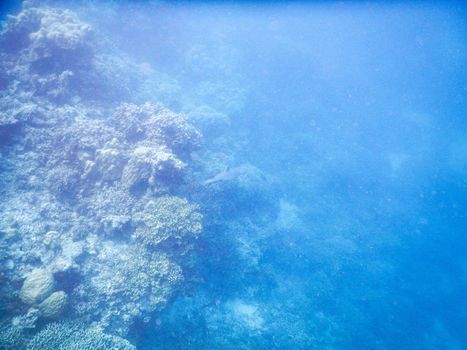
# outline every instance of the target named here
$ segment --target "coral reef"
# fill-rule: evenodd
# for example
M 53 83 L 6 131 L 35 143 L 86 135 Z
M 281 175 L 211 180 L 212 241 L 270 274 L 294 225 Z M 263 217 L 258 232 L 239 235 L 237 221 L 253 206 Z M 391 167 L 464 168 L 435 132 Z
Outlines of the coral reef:
M 106 334 L 96 328 L 87 328 L 81 324 L 77 323 L 53 323 L 48 325 L 41 331 L 33 337 L 27 345 L 26 350 L 107 350 L 111 349 L 120 350 L 135 350 L 136 348 L 127 341 L 119 337 Z
M 189 242 L 199 234 L 201 230 L 201 215 L 199 214 L 197 206 L 189 204 L 186 199 L 170 196 L 162 196 L 148 203 L 143 210 L 134 216 L 137 226 L 133 236 L 136 240 L 141 242 L 146 245 L 156 246 L 171 240 L 175 244 L 179 245 L 185 242 Z
M 24 344 L 23 343 L 24 339 L 21 328 L 2 325 L 0 328 L 0 350 L 15 350 L 22 349 Z
M 55 282 L 53 276 L 51 272 L 44 269 L 35 269 L 27 276 L 24 282 L 20 292 L 20 297 L 23 302 L 27 304 L 34 304 L 42 301 L 49 296 L 52 292 L 54 288 Z
M 138 146 L 130 156 L 128 163 L 125 166 L 122 173 L 122 183 L 127 189 L 136 193 L 146 192 L 147 190 L 158 191 L 168 182 L 179 182 L 181 178 L 186 165 L 165 147 L 161 147 L 156 144 L 151 143 Z
M 53 293 L 42 302 L 38 307 L 42 317 L 49 318 L 58 318 L 63 312 L 67 306 L 68 298 L 67 294 L 63 291 Z
M 461 5 L 447 6 L 441 1 L 405 6 L 336 6 L 313 8 L 303 2 L 276 6 L 255 4 L 174 4 L 169 1 L 100 1 L 27 0 L 2 2 L 0 8 L 18 12 L 2 17 L 0 33 L 0 350 L 94 350 L 243 349 L 414 349 L 467 349 L 465 288 L 467 281 L 465 245 L 467 190 L 466 75 L 465 9 Z
M 232 147 L 242 147 L 241 137 L 230 135 L 230 111 L 238 111 L 244 102 L 244 89 L 201 80 L 193 91 L 177 98 L 178 114 L 154 99 L 152 95 L 167 96 L 173 91 L 175 82 L 163 92 L 163 84 L 148 93 L 149 84 L 139 74 L 158 80 L 170 79 L 127 59 L 116 50 L 103 45 L 100 33 L 69 10 L 29 4 L 18 15 L 7 18 L 0 34 L 0 155 L 0 214 L 0 244 L 2 316 L 5 331 L 0 343 L 4 348 L 81 350 L 88 349 L 135 349 L 125 338 L 134 338 L 140 327 L 152 330 L 175 304 L 176 320 L 192 303 L 187 326 L 199 327 L 191 322 L 201 315 L 211 337 L 183 344 L 182 348 L 213 346 L 231 349 L 241 338 L 240 347 L 259 347 L 272 322 L 267 306 L 253 299 L 254 280 L 273 278 L 260 270 L 265 251 L 261 245 L 269 236 L 276 221 L 280 191 L 271 177 L 252 164 L 239 162 Z M 202 294 L 228 290 L 234 285 L 244 286 L 239 294 L 213 299 Z M 185 296 L 202 283 L 204 289 L 188 303 Z M 204 334 L 189 335 L 177 325 L 172 328 L 189 339 Z M 208 57 L 198 57 L 221 70 L 223 66 Z M 203 76 L 205 72 L 192 67 L 192 74 Z M 170 338 L 173 332 L 168 330 L 163 336 Z M 225 337 L 228 328 L 232 336 Z
M 25 330 L 33 337 L 26 349 L 134 349 L 127 341 L 112 335 L 126 336 L 134 322 L 147 322 L 171 303 L 182 290 L 186 266 L 192 261 L 195 241 L 202 229 L 200 207 L 183 194 L 185 179 L 190 173 L 191 154 L 199 148 L 202 136 L 186 116 L 174 112 L 157 102 L 137 103 L 132 99 L 134 65 L 117 52 L 101 50 L 98 33 L 69 10 L 30 4 L 15 16 L 8 17 L 0 33 L 0 139 L 0 191 L 3 199 L 0 205 L 0 243 L 2 314 L 5 332 L 0 344 L 6 349 L 16 341 L 15 335 Z M 80 325 L 50 322 L 63 319 L 80 320 Z
M 77 314 L 92 321 L 96 319 L 99 320 L 99 324 L 117 334 L 125 335 L 132 323 L 137 318 L 148 321 L 152 312 L 163 309 L 174 294 L 183 279 L 182 271 L 180 267 L 170 260 L 166 254 L 159 252 L 153 252 L 143 249 L 115 243 L 111 241 L 104 241 L 98 249 L 98 253 L 82 272 L 84 281 L 73 290 L 72 298 L 73 302 L 72 306 Z

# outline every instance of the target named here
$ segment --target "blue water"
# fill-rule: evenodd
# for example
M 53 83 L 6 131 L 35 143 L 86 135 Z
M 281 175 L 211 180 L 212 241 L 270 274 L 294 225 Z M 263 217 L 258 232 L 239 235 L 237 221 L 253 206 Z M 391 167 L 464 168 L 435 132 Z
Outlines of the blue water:
M 100 326 L 106 334 L 127 339 L 139 349 L 378 349 L 458 350 L 467 349 L 467 7 L 461 2 L 438 1 L 402 2 L 137 2 L 85 1 L 73 3 L 50 1 L 32 7 L 68 9 L 92 28 L 93 36 L 88 39 L 93 51 L 77 51 L 83 60 L 61 47 L 54 56 L 56 42 L 45 40 L 46 59 L 34 61 L 27 45 L 19 52 L 9 40 L 0 40 L 0 49 L 10 63 L 31 60 L 22 76 L 13 69 L 14 63 L 2 64 L 0 113 L 11 115 L 29 102 L 45 109 L 46 118 L 17 116 L 18 121 L 0 123 L 1 178 L 0 195 L 5 198 L 0 222 L 2 278 L 0 318 L 4 329 L 11 329 L 20 316 L 39 306 L 18 297 L 32 268 L 51 270 L 56 282 L 54 289 L 68 293 L 67 311 L 51 319 L 41 314 L 32 328 L 21 328 L 23 339 L 8 349 L 37 349 L 27 343 L 57 321 L 79 321 L 86 327 Z M 162 164 L 151 178 L 142 167 L 130 176 L 140 179 L 124 191 L 126 175 L 112 175 L 108 163 L 99 163 L 99 149 L 119 149 L 117 163 L 127 164 L 134 151 L 160 142 L 154 150 L 164 149 L 187 166 L 181 175 Z M 198 137 L 184 124 L 155 137 L 144 133 L 155 125 L 142 122 L 137 131 L 129 130 L 133 111 L 110 117 L 122 102 L 141 105 L 149 100 L 182 115 L 203 135 L 196 148 L 183 138 Z M 95 283 L 116 283 L 112 277 L 121 274 L 133 288 L 135 274 L 145 273 L 155 255 L 140 265 L 131 251 L 143 247 L 149 254 L 165 254 L 184 279 L 179 283 L 164 275 L 161 290 L 141 283 L 141 294 L 130 301 L 130 291 L 104 292 Z M 48 248 L 35 248 L 49 230 L 71 232 L 72 240 L 85 246 L 69 269 L 57 268 Z M 191 241 L 197 221 L 172 208 L 167 211 L 146 205 L 167 195 L 186 198 L 202 217 L 202 227 Z M 160 244 L 138 241 L 150 219 L 165 222 L 172 219 L 167 240 Z M 54 82 L 65 69 L 75 74 L 58 88 L 22 82 L 40 77 Z M 114 243 L 130 258 L 119 261 L 102 257 Z M 35 197 L 43 198 L 50 203 L 38 215 L 27 213 Z M 86 159 L 104 168 L 90 177 L 84 177 Z M 95 133 L 77 122 L 81 118 L 103 122 Z M 118 312 L 107 324 L 103 320 L 110 299 Z M 104 57 L 105 75 L 86 66 Z M 102 222 L 121 213 L 127 222 L 108 226 Z M 165 299 L 156 309 L 144 309 L 151 298 Z M 17 15 L 18 5 L 0 10 Z M 72 344 L 61 345 L 60 349 L 72 350 Z M 148 152 L 147 164 L 157 156 Z M 97 300 L 97 306 L 89 306 L 89 299 Z M 189 229 L 180 228 L 186 218 Z M 135 306 L 141 313 L 127 311 Z M 90 249 L 91 236 L 97 243 Z

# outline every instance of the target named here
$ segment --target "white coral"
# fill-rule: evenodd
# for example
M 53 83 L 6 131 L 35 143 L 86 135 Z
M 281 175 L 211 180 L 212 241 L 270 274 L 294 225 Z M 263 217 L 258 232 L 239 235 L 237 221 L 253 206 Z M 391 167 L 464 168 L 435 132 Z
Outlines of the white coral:
M 35 269 L 29 274 L 24 282 L 20 292 L 20 297 L 23 302 L 31 305 L 40 302 L 49 296 L 52 292 L 54 288 L 55 282 L 52 274 L 50 271 L 43 269 Z

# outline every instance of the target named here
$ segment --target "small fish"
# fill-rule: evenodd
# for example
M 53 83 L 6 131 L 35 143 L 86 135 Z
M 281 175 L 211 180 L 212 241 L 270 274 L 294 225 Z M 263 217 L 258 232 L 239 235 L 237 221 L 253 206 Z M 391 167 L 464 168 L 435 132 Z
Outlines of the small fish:
M 247 164 L 243 164 L 241 165 L 236 167 L 230 168 L 228 168 L 203 182 L 203 185 L 207 185 L 219 182 L 221 182 L 233 180 L 245 174 L 251 173 L 252 167 L 251 165 Z

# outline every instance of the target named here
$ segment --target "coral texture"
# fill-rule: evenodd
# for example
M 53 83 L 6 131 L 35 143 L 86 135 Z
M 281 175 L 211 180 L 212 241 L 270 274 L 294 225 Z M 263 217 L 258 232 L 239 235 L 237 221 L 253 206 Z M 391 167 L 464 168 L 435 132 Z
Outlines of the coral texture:
M 134 234 L 134 238 L 146 245 L 157 245 L 170 240 L 179 245 L 192 239 L 197 237 L 201 230 L 201 216 L 198 211 L 198 207 L 190 204 L 186 199 L 170 196 L 162 196 L 148 203 L 143 210 L 134 216 L 137 226 Z
M 87 328 L 78 323 L 52 323 L 40 332 L 34 336 L 32 340 L 28 344 L 26 350 L 108 350 L 112 349 L 117 350 L 135 350 L 136 348 L 127 341 L 119 337 L 106 334 L 96 328 Z
M 42 316 L 46 318 L 58 318 L 62 314 L 65 309 L 67 305 L 68 298 L 67 294 L 63 291 L 53 293 L 42 302 L 38 307 L 40 311 Z
M 1 153 L 0 178 L 2 201 L 0 205 L 0 233 L 2 294 L 10 306 L 6 321 L 18 328 L 37 332 L 37 328 L 58 319 L 79 319 L 85 326 L 78 328 L 57 324 L 48 326 L 34 337 L 28 349 L 131 349 L 122 342 L 115 345 L 111 337 L 87 327 L 93 325 L 113 334 L 127 335 L 132 325 L 139 321 L 148 322 L 155 313 L 160 312 L 181 292 L 185 273 L 184 268 L 192 260 L 193 242 L 201 232 L 201 215 L 199 206 L 182 197 L 186 177 L 190 172 L 191 155 L 200 145 L 201 135 L 186 116 L 172 111 L 155 101 L 141 102 L 132 98 L 135 64 L 127 60 L 115 50 L 101 50 L 99 33 L 69 10 L 31 4 L 24 6 L 20 13 L 7 19 L 0 33 L 0 149 Z M 74 340 L 67 341 L 66 333 Z
M 29 274 L 24 282 L 20 292 L 20 297 L 23 302 L 27 304 L 34 304 L 42 301 L 49 296 L 52 292 L 54 288 L 55 282 L 53 276 L 50 271 L 43 269 L 36 269 Z

